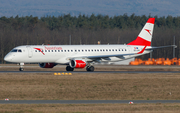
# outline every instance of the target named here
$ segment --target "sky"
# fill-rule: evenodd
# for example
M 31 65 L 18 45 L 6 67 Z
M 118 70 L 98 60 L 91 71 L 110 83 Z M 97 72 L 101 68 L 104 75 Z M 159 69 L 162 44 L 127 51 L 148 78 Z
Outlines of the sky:
M 18 15 L 19 16 L 30 16 L 30 15 L 34 16 L 43 17 L 48 15 L 49 16 L 57 16 L 55 17 L 65 14 L 69 14 L 69 13 L 73 16 L 77 16 L 80 14 L 90 15 L 93 14 L 97 15 L 98 14 L 113 16 L 116 16 L 125 14 L 130 15 L 134 13 L 136 15 L 140 16 L 144 15 L 148 16 L 148 15 L 161 17 L 170 15 L 174 17 L 180 16 L 180 0 L 0 0 L 0 17 L 4 16 L 9 17 L 13 16 L 14 17 Z

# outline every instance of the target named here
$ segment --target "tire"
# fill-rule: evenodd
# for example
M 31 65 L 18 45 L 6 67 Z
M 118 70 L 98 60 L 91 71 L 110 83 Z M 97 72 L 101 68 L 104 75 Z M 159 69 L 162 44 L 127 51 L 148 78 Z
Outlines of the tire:
M 19 68 L 19 71 L 24 71 L 24 68 Z
M 89 66 L 88 67 L 87 65 L 86 70 L 89 71 Z
M 69 66 L 67 66 L 66 69 L 66 71 L 73 71 L 75 69 Z
M 94 66 L 89 66 L 85 69 L 88 71 L 89 71 L 93 72 L 94 70 Z

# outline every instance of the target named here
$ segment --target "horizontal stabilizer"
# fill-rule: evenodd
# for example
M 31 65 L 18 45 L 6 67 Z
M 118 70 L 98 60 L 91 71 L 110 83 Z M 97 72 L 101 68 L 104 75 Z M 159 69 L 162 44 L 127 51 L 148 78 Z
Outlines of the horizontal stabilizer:
M 176 48 L 178 46 L 174 45 L 170 45 L 166 46 L 162 46 L 156 47 L 151 46 L 151 48 L 146 48 L 146 50 L 151 50 L 163 48 L 171 47 L 175 47 Z

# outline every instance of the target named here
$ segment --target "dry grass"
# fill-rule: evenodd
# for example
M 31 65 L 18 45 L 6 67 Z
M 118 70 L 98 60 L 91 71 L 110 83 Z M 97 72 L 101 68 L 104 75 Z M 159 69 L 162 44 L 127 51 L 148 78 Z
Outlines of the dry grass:
M 174 99 L 180 99 L 180 74 L 78 74 L 58 76 L 53 75 L 53 73 L 45 74 L 15 73 L 14 74 L 8 73 L 9 74 L 0 73 L 0 99 L 3 100 L 8 97 L 11 100 L 36 100 L 34 99 L 43 100 L 52 100 L 50 99 L 59 100 L 115 100 L 119 100 L 123 99 L 132 100 L 141 99 L 139 100 Z M 171 91 L 171 95 L 169 94 Z
M 2 105 L 1 103 L 0 108 L 0 112 L 3 113 L 8 113 L 12 112 L 19 113 L 57 113 L 179 113 L 180 111 L 180 104 L 136 104 L 132 105 L 124 104 L 7 104 Z

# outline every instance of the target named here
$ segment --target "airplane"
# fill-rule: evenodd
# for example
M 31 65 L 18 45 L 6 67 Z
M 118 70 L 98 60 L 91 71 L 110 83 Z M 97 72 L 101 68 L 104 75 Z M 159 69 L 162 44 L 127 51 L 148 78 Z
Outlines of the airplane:
M 152 37 L 153 33 L 155 18 L 149 18 L 136 39 L 133 41 L 127 44 L 121 45 L 25 45 L 16 47 L 11 50 L 3 59 L 7 62 L 18 63 L 20 66 L 19 71 L 23 71 L 24 69 L 23 67 L 24 63 L 39 63 L 40 68 L 52 68 L 58 64 L 63 65 L 67 65 L 66 70 L 67 71 L 73 71 L 75 67 L 76 68 L 86 68 L 87 71 L 94 71 L 94 67 L 93 64 L 95 63 L 108 62 L 115 62 L 124 60 L 150 53 L 153 49 L 160 48 L 169 47 L 171 46 L 152 47 L 151 44 Z

